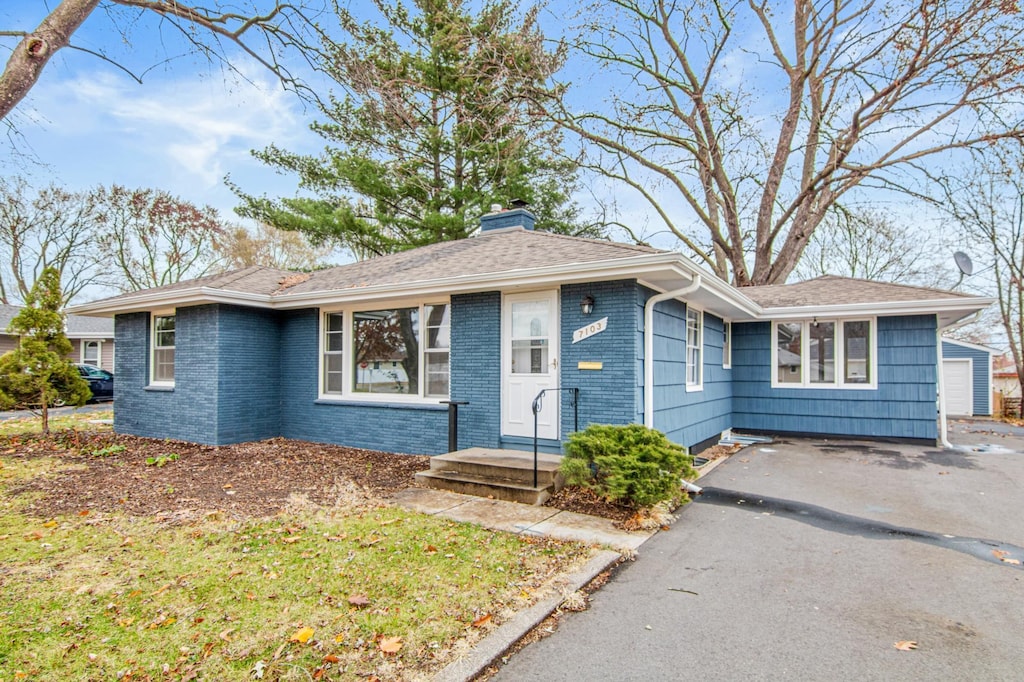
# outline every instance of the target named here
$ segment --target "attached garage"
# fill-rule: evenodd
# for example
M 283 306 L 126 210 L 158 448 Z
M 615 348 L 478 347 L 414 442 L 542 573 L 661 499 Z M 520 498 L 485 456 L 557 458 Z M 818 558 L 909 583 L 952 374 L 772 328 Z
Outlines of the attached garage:
M 991 395 L 992 357 L 995 350 L 986 346 L 943 338 L 942 345 L 943 361 L 942 382 L 946 405 L 946 414 L 952 417 L 961 416 L 991 416 Z

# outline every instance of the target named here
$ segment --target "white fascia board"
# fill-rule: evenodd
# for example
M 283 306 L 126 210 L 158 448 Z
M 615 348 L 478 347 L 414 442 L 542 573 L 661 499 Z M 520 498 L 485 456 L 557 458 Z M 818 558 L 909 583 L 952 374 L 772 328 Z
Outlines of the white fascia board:
M 954 299 L 940 299 L 849 304 L 794 306 L 763 309 L 760 318 L 766 320 L 805 319 L 814 316 L 821 318 L 832 317 L 847 317 L 864 315 L 883 316 L 922 314 L 934 314 L 946 312 L 963 312 L 965 315 L 983 309 L 995 301 L 995 299 L 978 297 L 969 299 L 958 298 Z
M 94 333 L 76 332 L 65 332 L 65 338 L 80 340 L 82 339 L 97 340 L 114 339 L 114 332 L 112 329 L 109 333 L 99 332 Z
M 202 287 L 169 291 L 141 292 L 137 295 L 104 300 L 76 305 L 65 309 L 70 314 L 104 317 L 123 313 L 147 311 L 157 308 L 168 308 L 209 303 L 221 303 L 243 305 L 251 307 L 273 308 L 271 296 L 264 294 L 255 294 Z

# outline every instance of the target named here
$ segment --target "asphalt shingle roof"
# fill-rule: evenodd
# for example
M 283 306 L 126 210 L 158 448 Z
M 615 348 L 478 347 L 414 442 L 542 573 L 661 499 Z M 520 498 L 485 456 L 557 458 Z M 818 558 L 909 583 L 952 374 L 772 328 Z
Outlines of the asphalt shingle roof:
M 101 338 L 114 338 L 114 323 L 112 318 L 102 318 L 78 315 L 66 315 L 67 333 L 75 335 L 94 335 Z M 14 305 L 0 304 L 0 334 L 6 334 L 7 327 L 13 318 L 23 308 Z
M 846 304 L 923 301 L 974 297 L 962 293 L 931 288 L 828 275 L 792 284 L 746 287 L 739 289 L 742 293 L 765 309 L 788 307 L 841 305 Z
M 182 291 L 199 288 L 216 289 L 248 294 L 271 295 L 282 298 L 295 294 L 417 282 L 462 275 L 494 274 L 540 267 L 596 262 L 665 252 L 654 248 L 526 230 L 508 230 L 461 240 L 429 245 L 419 248 L 317 271 L 307 274 L 256 266 L 149 289 L 146 293 Z M 138 291 L 105 299 L 111 301 L 137 296 Z
M 647 247 L 526 230 L 510 230 L 456 241 L 440 243 L 312 273 L 310 279 L 283 290 L 281 296 L 321 291 L 341 290 L 349 288 L 419 282 L 460 275 L 471 276 L 553 266 L 605 261 L 664 252 Z

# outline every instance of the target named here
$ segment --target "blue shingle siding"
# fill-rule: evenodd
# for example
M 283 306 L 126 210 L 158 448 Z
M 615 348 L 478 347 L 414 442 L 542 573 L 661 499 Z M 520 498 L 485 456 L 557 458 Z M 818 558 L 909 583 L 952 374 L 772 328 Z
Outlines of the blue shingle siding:
M 731 370 L 722 368 L 724 337 L 724 320 L 706 312 L 703 316 L 703 350 L 702 355 L 703 389 L 694 391 L 686 391 L 686 304 L 677 300 L 669 300 L 656 304 L 654 310 L 654 427 L 664 432 L 673 441 L 689 447 L 716 436 L 732 426 L 732 401 Z M 643 380 L 642 345 L 638 365 L 641 385 Z M 641 304 L 655 292 L 642 288 Z M 639 311 L 642 328 L 643 305 Z
M 582 430 L 590 423 L 613 424 L 627 424 L 637 421 L 635 360 L 641 352 L 637 348 L 636 295 L 637 283 L 633 279 L 561 286 L 560 299 L 561 336 L 560 378 L 562 387 L 580 387 L 579 426 Z M 605 330 L 572 344 L 573 332 L 605 317 L 609 319 Z M 568 394 L 561 398 L 561 431 L 563 438 L 573 430 L 573 411 Z M 595 306 L 592 314 L 583 316 L 579 303 L 587 295 L 594 297 Z M 580 370 L 577 364 L 581 362 L 602 362 L 602 370 Z
M 280 313 L 281 435 L 285 437 L 371 449 L 413 454 L 436 454 L 447 451 L 447 412 L 441 404 L 413 405 L 395 403 L 343 402 L 318 401 L 319 309 L 305 309 Z
M 502 298 L 499 291 L 453 296 L 451 300 L 451 337 L 450 396 L 452 400 L 466 400 L 471 404 L 459 407 L 459 447 L 498 447 L 500 443 L 501 421 L 501 314 Z
M 967 347 L 961 345 L 942 341 L 943 358 L 969 358 L 973 361 L 972 368 L 973 414 L 979 416 L 991 416 L 991 355 L 988 351 Z
M 774 432 L 835 434 L 934 440 L 937 436 L 936 413 L 936 321 L 933 315 L 882 317 L 877 319 L 877 363 L 878 385 L 876 389 L 793 389 L 771 387 L 771 324 L 767 322 L 733 324 L 733 424 L 735 428 Z

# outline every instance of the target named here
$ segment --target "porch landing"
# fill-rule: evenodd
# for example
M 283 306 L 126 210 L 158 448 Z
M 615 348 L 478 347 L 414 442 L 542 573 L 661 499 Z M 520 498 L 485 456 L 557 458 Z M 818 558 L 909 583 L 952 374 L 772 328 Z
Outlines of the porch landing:
M 545 453 L 537 453 L 537 485 L 534 487 L 534 454 L 527 451 L 475 447 L 432 457 L 429 470 L 417 473 L 414 478 L 422 486 L 475 496 L 534 505 L 541 505 L 564 485 L 564 481 L 558 470 L 561 460 L 561 456 Z

